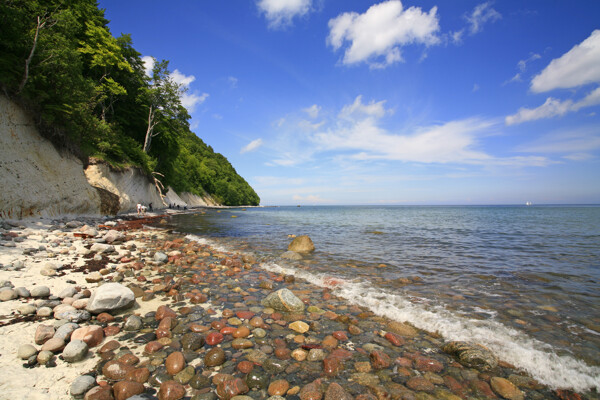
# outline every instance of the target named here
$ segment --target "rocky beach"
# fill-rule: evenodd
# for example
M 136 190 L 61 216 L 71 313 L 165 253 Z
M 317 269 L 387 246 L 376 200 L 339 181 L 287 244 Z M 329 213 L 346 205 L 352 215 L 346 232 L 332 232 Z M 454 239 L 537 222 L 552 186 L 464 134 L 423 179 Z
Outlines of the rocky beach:
M 403 321 L 393 321 L 336 297 L 329 288 L 317 287 L 293 275 L 278 274 L 262 267 L 260 254 L 224 251 L 165 229 L 169 214 L 146 217 L 124 216 L 120 219 L 96 219 L 88 218 L 0 222 L 0 399 L 139 399 L 250 400 L 254 399 L 289 400 L 480 399 L 599 399 L 597 392 L 582 393 L 544 386 L 476 343 L 448 342 L 439 334 L 418 329 Z M 291 247 L 290 251 L 301 252 L 307 249 Z M 341 283 L 331 280 L 329 284 L 332 288 Z

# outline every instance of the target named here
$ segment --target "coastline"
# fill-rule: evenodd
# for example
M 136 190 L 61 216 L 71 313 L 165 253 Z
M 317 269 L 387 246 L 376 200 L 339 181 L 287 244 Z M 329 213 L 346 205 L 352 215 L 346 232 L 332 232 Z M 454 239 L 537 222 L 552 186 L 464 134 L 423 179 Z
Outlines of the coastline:
M 115 221 L 82 219 L 97 230 L 97 235 L 76 237 L 84 227 L 45 221 L 31 221 L 4 229 L 4 243 L 13 242 L 15 247 L 2 247 L 0 251 L 0 281 L 10 281 L 15 288 L 46 285 L 54 296 L 72 285 L 95 292 L 98 283 L 85 281 L 94 273 L 81 270 L 86 263 L 98 269 L 99 282 L 117 281 L 126 286 L 135 285 L 136 304 L 135 308 L 111 313 L 115 318 L 112 322 L 101 321 L 95 316 L 79 325 L 100 325 L 105 333 L 102 342 L 93 347 L 83 362 L 70 363 L 54 356 L 55 367 L 35 366 L 29 370 L 21 366 L 28 361 L 17 359 L 18 346 L 34 342 L 35 331 L 40 324 L 52 325 L 59 321 L 50 316 L 0 326 L 0 361 L 0 389 L 7 398 L 70 399 L 71 384 L 80 375 L 95 369 L 98 388 L 120 388 L 127 385 L 112 385 L 120 379 L 107 379 L 100 367 L 130 352 L 139 359 L 132 368 L 136 370 L 147 368 L 149 375 L 142 384 L 148 398 L 156 398 L 162 384 L 186 370 L 189 376 L 178 376 L 187 396 L 205 400 L 214 399 L 214 391 L 222 398 L 244 395 L 259 399 L 277 395 L 304 400 L 350 398 L 370 399 L 405 398 L 579 398 L 571 391 L 555 391 L 536 382 L 500 360 L 497 365 L 478 369 L 461 364 L 458 359 L 442 351 L 444 340 L 438 335 L 378 316 L 365 308 L 346 304 L 344 300 L 333 296 L 329 290 L 290 276 L 264 269 L 252 255 L 223 252 L 160 229 L 160 221 L 169 215 L 149 215 L 144 219 L 128 213 Z M 302 300 L 306 307 L 302 312 L 283 312 L 261 305 L 263 299 L 279 289 L 288 289 Z M 87 247 L 112 230 L 124 234 L 115 244 L 115 252 L 102 255 L 97 264 L 88 263 L 95 256 Z M 26 297 L 0 302 L 0 323 L 5 324 L 16 309 L 36 300 Z M 175 374 L 166 374 L 161 368 L 173 353 L 182 353 L 184 367 Z M 159 322 L 153 314 L 160 305 L 168 305 L 174 313 L 169 323 Z M 127 332 L 124 327 L 131 312 L 141 314 L 142 328 Z M 222 348 L 223 363 L 211 366 L 205 356 L 215 348 Z M 54 276 L 40 274 L 49 262 L 56 265 Z M 184 348 L 191 339 L 205 342 L 193 350 Z M 96 353 L 114 339 L 120 347 Z M 158 351 L 148 353 L 148 342 L 162 343 Z M 23 268 L 10 271 L 15 261 L 23 261 Z M 585 393 L 582 398 L 597 399 L 597 393 Z M 209 206 L 179 211 L 193 213 Z M 255 382 L 247 376 L 256 375 L 257 386 L 250 388 Z M 163 253 L 167 259 L 157 259 L 156 253 Z M 270 388 L 276 381 L 280 388 Z M 22 382 L 35 382 L 31 387 Z M 156 227 L 145 227 L 150 222 Z

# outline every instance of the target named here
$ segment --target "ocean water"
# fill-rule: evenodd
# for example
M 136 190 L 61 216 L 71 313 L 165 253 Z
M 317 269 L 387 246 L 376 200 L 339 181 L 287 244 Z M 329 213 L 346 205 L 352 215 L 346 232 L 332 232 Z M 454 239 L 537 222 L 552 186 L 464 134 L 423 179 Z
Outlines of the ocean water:
M 332 289 L 333 293 L 353 304 L 364 306 L 379 314 L 442 334 L 447 340 L 462 340 L 481 343 L 489 347 L 502 359 L 526 371 L 533 377 L 550 386 L 586 391 L 592 389 L 600 390 L 600 206 L 324 206 L 320 207 L 285 207 L 209 210 L 204 213 L 175 215 L 171 222 L 175 230 L 193 235 L 195 239 L 228 249 L 253 253 L 259 257 L 263 268 L 296 276 Z M 288 261 L 279 257 L 286 249 L 292 235 L 310 235 L 317 250 L 300 262 Z

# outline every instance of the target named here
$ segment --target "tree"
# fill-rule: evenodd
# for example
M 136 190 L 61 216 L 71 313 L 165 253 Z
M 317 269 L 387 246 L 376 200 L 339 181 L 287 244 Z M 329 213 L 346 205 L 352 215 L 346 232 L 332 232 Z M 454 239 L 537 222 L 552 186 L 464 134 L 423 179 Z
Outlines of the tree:
M 148 100 L 149 104 L 147 128 L 143 148 L 144 152 L 149 153 L 152 139 L 162 132 L 155 130 L 158 123 L 176 120 L 181 120 L 182 108 L 180 99 L 180 95 L 185 92 L 183 86 L 175 82 L 172 78 L 168 69 L 169 62 L 166 60 L 156 61 L 154 58 L 154 64 L 149 84 L 145 94 Z

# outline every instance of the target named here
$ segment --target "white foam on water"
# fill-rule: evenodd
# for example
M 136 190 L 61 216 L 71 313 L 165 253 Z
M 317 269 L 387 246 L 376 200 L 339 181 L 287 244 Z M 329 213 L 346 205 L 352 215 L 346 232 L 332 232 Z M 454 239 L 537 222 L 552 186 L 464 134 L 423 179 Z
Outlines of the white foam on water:
M 446 340 L 458 340 L 482 344 L 488 347 L 501 359 L 526 371 L 535 379 L 552 388 L 572 389 L 581 392 L 593 389 L 600 390 L 600 368 L 588 365 L 584 362 L 568 356 L 557 355 L 549 345 L 494 320 L 476 320 L 461 316 L 440 306 L 425 308 L 424 304 L 414 303 L 404 296 L 373 286 L 368 281 L 348 280 L 325 274 L 317 274 L 302 270 L 271 263 L 260 265 L 266 270 L 277 273 L 292 275 L 319 286 L 330 288 L 333 294 L 344 299 L 351 304 L 365 307 L 378 315 L 402 322 L 408 322 L 421 329 L 441 334 Z
M 228 252 L 230 251 L 226 248 L 218 244 L 214 241 L 201 237 L 200 237 L 196 235 L 190 234 L 185 236 L 185 238 L 189 240 L 194 241 L 202 245 L 206 245 L 211 247 L 213 249 L 220 252 Z

